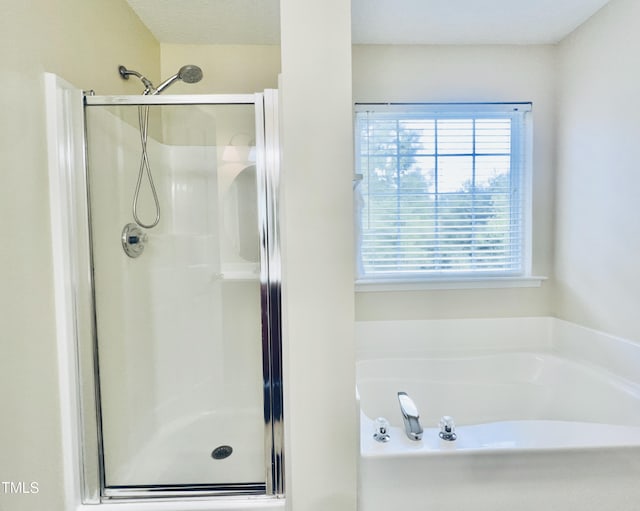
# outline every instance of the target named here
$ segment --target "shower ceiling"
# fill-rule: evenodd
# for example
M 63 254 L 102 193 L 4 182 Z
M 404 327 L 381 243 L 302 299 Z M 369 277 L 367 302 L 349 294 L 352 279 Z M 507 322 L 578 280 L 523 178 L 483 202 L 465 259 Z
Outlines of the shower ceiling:
M 357 44 L 552 44 L 558 42 L 610 1 L 608 0 L 352 0 L 353 42 Z M 126 0 L 160 43 L 197 44 L 280 44 L 279 18 L 279 0 Z

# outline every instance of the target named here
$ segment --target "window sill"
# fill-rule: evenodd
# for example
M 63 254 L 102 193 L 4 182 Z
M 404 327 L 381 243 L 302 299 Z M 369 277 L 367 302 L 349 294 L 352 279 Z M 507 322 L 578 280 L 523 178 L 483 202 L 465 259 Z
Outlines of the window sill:
M 459 278 L 422 280 L 410 279 L 358 280 L 355 284 L 355 292 L 361 292 L 415 291 L 430 290 L 467 289 L 523 288 L 536 287 L 540 287 L 547 277 L 541 276 L 532 276 L 530 277 L 493 277 Z

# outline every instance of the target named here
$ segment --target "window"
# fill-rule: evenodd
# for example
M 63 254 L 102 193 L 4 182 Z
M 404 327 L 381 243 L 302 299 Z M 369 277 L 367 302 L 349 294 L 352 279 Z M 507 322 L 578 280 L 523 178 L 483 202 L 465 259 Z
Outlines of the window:
M 356 105 L 356 201 L 359 281 L 420 280 L 505 277 L 525 277 L 529 275 L 529 158 L 530 103 L 452 104 Z

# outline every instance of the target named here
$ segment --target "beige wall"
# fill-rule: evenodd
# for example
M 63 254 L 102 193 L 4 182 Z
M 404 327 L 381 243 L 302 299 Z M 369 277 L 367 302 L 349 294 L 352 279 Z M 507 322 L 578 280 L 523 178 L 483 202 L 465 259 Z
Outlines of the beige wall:
M 558 196 L 555 309 L 558 317 L 640 341 L 640 322 L 637 317 L 640 306 L 640 214 L 638 194 L 640 189 L 640 175 L 638 163 L 640 159 L 640 67 L 637 62 L 640 51 L 640 3 L 635 0 L 614 0 L 560 45 L 562 78 L 559 105 L 559 119 Z
M 203 71 L 203 79 L 195 84 L 186 84 L 179 82 L 171 86 L 170 93 L 210 94 L 219 93 L 229 94 L 261 92 L 265 89 L 278 87 L 278 75 L 280 71 L 280 46 L 274 45 L 203 45 L 161 44 L 161 65 L 162 79 L 166 79 L 176 73 L 183 65 L 192 64 L 200 66 Z
M 125 92 L 126 84 L 117 73 L 118 64 L 144 69 L 152 79 L 159 76 L 159 45 L 124 2 L 119 0 L 33 0 L 0 3 L 0 80 L 2 84 L 0 130 L 0 227 L 3 237 L 0 253 L 0 387 L 3 393 L 0 423 L 0 471 L 3 481 L 35 481 L 39 483 L 39 494 L 15 495 L 0 494 L 0 508 L 13 511 L 50 509 L 56 511 L 63 509 L 56 349 L 54 324 L 44 105 L 43 71 L 53 72 L 81 88 L 92 88 L 101 93 Z
M 349 2 L 341 0 L 282 0 L 282 175 L 283 297 L 285 305 L 284 330 L 286 479 L 287 485 L 287 509 L 297 511 L 356 511 L 356 467 L 358 452 L 355 389 L 354 307 L 353 302 L 353 246 L 351 177 L 352 173 L 351 34 Z
M 375 45 L 353 47 L 353 98 L 355 102 L 486 102 L 533 101 L 533 275 L 552 277 L 555 130 L 556 52 L 554 46 L 429 46 Z M 551 311 L 548 282 L 539 288 L 412 291 L 408 292 L 358 292 L 356 298 L 356 320 L 418 319 L 468 317 L 491 317 L 548 315 Z

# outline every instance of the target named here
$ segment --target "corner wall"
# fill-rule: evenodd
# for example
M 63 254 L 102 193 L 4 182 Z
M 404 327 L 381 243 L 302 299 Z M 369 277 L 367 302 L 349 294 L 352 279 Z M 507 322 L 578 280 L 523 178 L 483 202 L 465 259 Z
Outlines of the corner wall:
M 564 41 L 559 47 L 561 76 L 559 102 L 558 181 L 557 200 L 555 313 L 560 318 L 640 342 L 640 323 L 638 319 L 640 284 L 640 214 L 639 207 L 640 173 L 638 169 L 640 158 L 640 66 L 638 59 L 640 48 L 640 3 L 635 0 L 614 0 Z
M 117 73 L 119 63 L 143 70 L 154 80 L 159 76 L 159 45 L 123 0 L 31 0 L 2 2 L 0 8 L 0 79 L 3 84 L 0 107 L 3 114 L 0 120 L 0 225 L 4 237 L 0 254 L 0 347 L 0 387 L 3 391 L 0 426 L 0 472 L 2 481 L 38 482 L 38 493 L 22 494 L 0 493 L 0 509 L 15 511 L 65 510 L 62 479 L 56 343 L 53 303 L 53 287 L 43 72 L 53 72 L 80 88 L 94 89 L 99 93 L 122 93 L 130 90 Z
M 356 465 L 358 457 L 358 429 L 356 408 L 353 286 L 352 167 L 351 40 L 350 3 L 342 0 L 281 0 L 282 49 L 281 108 L 282 130 L 282 231 L 284 330 L 283 351 L 285 399 L 285 448 L 287 509 L 298 511 L 356 511 Z
M 551 46 L 432 46 L 373 45 L 353 47 L 353 102 L 486 102 L 533 101 L 533 275 L 552 277 L 555 131 L 556 48 Z M 379 320 L 455 318 L 530 316 L 545 316 L 550 314 L 550 286 L 548 280 L 539 288 L 481 289 L 386 292 L 356 292 L 356 320 Z

